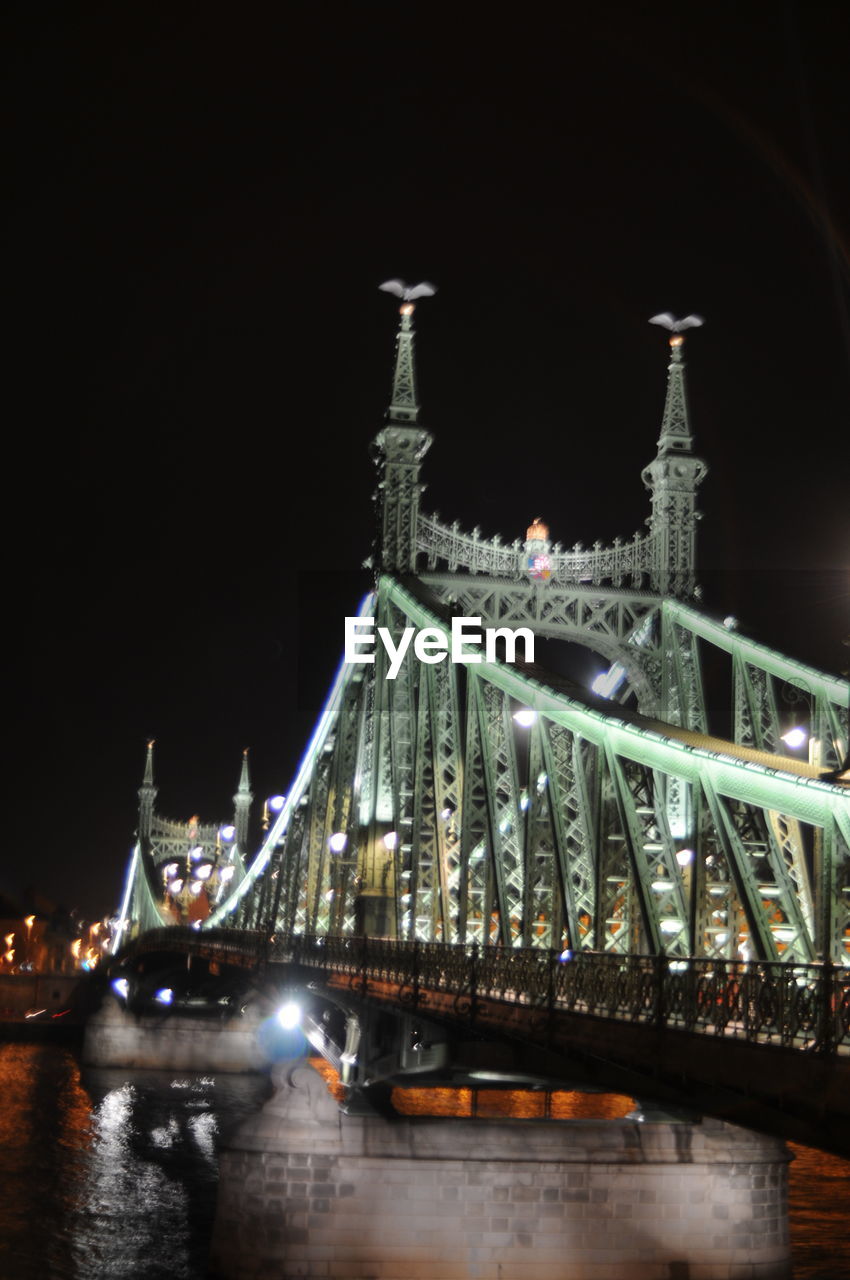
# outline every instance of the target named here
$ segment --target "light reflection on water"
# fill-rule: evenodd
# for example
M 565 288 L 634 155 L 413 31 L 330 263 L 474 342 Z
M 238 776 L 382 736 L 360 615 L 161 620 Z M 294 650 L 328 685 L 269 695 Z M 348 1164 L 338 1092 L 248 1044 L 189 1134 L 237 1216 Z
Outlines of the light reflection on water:
M 789 1170 L 789 1217 L 795 1280 L 847 1280 L 850 1276 L 850 1161 L 789 1142 L 789 1149 L 794 1157 Z
M 223 1134 L 258 1109 L 269 1092 L 266 1080 L 255 1076 L 209 1076 L 140 1071 L 81 1070 L 70 1050 L 47 1045 L 0 1043 L 0 1278 L 15 1280 L 204 1280 L 217 1186 L 217 1151 Z M 790 1168 L 791 1232 L 795 1280 L 846 1280 L 850 1275 L 850 1162 L 792 1145 L 795 1159 Z M 419 1089 L 394 1091 L 393 1104 L 404 1113 L 574 1119 L 623 1117 L 633 1106 L 632 1099 L 615 1095 Z M 334 1072 L 319 1060 L 315 1063 L 333 1088 Z
M 217 1188 L 217 1148 L 221 1135 L 257 1110 L 268 1094 L 268 1082 L 261 1076 L 203 1076 L 145 1071 L 83 1070 L 69 1050 L 47 1045 L 5 1044 L 0 1045 L 0 1272 L 2 1280 L 200 1280 L 204 1277 Z

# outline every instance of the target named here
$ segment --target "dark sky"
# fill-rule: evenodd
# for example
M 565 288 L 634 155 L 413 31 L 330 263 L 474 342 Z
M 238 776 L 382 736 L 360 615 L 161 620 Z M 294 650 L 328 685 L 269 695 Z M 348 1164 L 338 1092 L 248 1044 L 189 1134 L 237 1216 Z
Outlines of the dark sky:
M 697 447 L 711 469 L 702 490 L 701 577 L 709 610 L 737 615 L 745 632 L 829 671 L 848 664 L 848 409 L 850 405 L 850 94 L 845 67 L 850 31 L 847 4 L 660 4 L 510 8 L 472 5 L 146 5 L 130 2 L 8 7 L 2 41 L 7 97 L 5 306 L 13 331 L 6 377 L 7 669 L 12 823 L 0 889 L 36 885 L 46 896 L 95 915 L 115 908 L 132 839 L 146 737 L 156 736 L 160 810 L 173 817 L 226 818 L 244 746 L 250 746 L 257 796 L 286 791 L 342 650 L 342 623 L 370 582 L 359 566 L 371 550 L 373 473 L 367 449 L 387 406 L 397 308 L 376 286 L 389 276 L 434 281 L 440 292 L 416 310 L 422 419 L 436 436 L 425 466 L 426 506 L 511 540 L 539 513 L 563 543 L 632 536 L 650 511 L 639 472 L 654 454 L 664 395 L 667 335 L 646 320 L 661 309 L 706 316 L 686 348 Z

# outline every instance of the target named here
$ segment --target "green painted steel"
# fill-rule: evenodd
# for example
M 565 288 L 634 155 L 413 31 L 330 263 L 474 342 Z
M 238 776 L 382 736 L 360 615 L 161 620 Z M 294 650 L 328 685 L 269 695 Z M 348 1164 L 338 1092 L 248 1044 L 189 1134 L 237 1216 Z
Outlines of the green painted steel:
M 695 493 L 707 469 L 693 451 L 679 330 L 674 327 L 663 420 L 655 458 L 642 472 L 653 502 L 647 532 L 605 547 L 562 549 L 539 520 L 511 544 L 464 531 L 421 509 L 421 464 L 433 438 L 420 424 L 411 305 L 404 295 L 388 419 L 374 440 L 379 503 L 375 590 L 359 610 L 398 645 L 406 630 L 449 629 L 453 615 L 480 618 L 482 627 L 528 627 L 537 635 L 584 644 L 610 663 L 602 698 L 533 667 L 486 656 L 473 663 L 426 663 L 409 651 L 395 669 L 378 643 L 373 664 L 343 663 L 284 805 L 249 865 L 244 864 L 201 927 L 228 925 L 281 936 L 381 936 L 409 942 L 595 954 L 801 965 L 823 959 L 850 966 L 850 788 L 840 777 L 847 756 L 850 686 L 741 635 L 733 619 L 714 621 L 697 608 Z M 140 795 L 140 846 L 128 880 L 128 927 L 151 928 L 162 917 L 157 876 L 173 833 L 156 816 L 151 755 Z M 726 654 L 735 711 L 732 742 L 713 732 L 702 668 L 708 650 Z M 803 701 L 817 745 L 808 764 L 792 757 L 781 742 L 787 708 Z M 241 852 L 250 796 L 245 762 L 235 802 Z

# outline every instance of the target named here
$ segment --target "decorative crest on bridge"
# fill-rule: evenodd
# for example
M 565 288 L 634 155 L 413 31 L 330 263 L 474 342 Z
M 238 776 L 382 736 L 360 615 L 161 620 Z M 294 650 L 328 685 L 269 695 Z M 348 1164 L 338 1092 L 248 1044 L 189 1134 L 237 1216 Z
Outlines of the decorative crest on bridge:
M 382 291 L 392 293 L 403 300 L 400 309 L 400 321 L 396 344 L 396 355 L 391 400 L 387 415 L 388 421 L 394 423 L 415 423 L 418 417 L 419 405 L 417 394 L 414 357 L 412 319 L 417 298 L 433 296 L 436 292 L 435 286 L 425 282 L 409 288 L 402 280 L 394 279 L 385 282 L 378 287 Z
M 651 317 L 650 323 L 664 326 L 670 330 L 671 361 L 668 370 L 668 388 L 662 420 L 661 434 L 658 443 L 659 456 L 665 456 L 671 452 L 690 452 L 693 445 L 684 380 L 684 362 L 682 357 L 685 329 L 703 326 L 703 318 L 693 314 L 680 320 L 675 319 L 671 313 L 667 312 Z

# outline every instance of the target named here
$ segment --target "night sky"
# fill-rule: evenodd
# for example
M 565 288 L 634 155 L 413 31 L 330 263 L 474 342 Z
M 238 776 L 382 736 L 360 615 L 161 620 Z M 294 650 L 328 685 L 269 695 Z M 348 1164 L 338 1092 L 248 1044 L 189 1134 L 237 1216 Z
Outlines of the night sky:
M 539 514 L 563 544 L 631 537 L 650 512 L 640 470 L 654 457 L 666 383 L 667 333 L 646 323 L 659 310 L 706 317 L 686 343 L 692 424 L 710 475 L 701 489 L 700 578 L 708 611 L 738 616 L 742 631 L 830 672 L 847 667 L 850 618 L 848 411 L 850 407 L 850 10 L 842 3 L 563 6 L 558 17 L 542 6 L 134 4 L 21 5 L 4 10 L 2 41 L 7 107 L 5 268 L 6 352 L 6 605 L 10 830 L 0 888 L 14 894 L 28 886 L 92 916 L 116 909 L 134 830 L 146 739 L 157 738 L 158 809 L 173 818 L 226 819 L 246 746 L 258 798 L 287 789 L 341 654 L 343 623 L 371 582 L 361 563 L 372 552 L 374 471 L 367 451 L 388 403 L 398 303 L 376 287 L 391 276 L 438 285 L 416 314 L 421 419 L 436 437 L 424 467 L 425 507 L 511 541 Z

